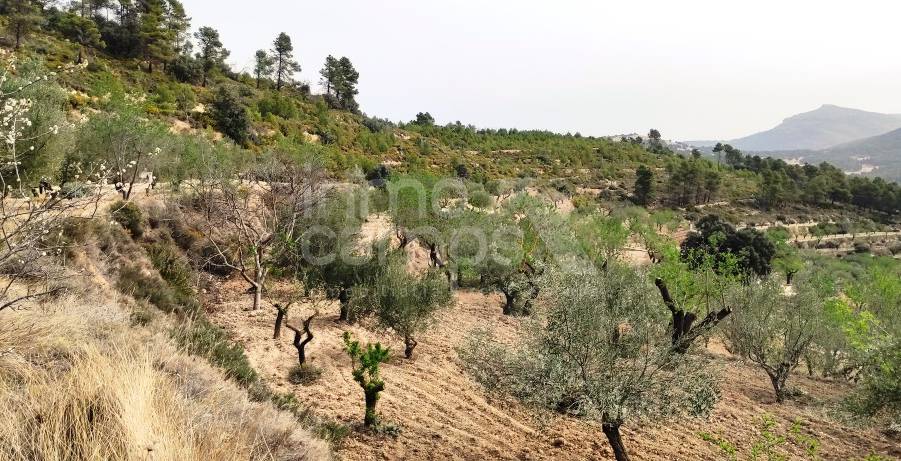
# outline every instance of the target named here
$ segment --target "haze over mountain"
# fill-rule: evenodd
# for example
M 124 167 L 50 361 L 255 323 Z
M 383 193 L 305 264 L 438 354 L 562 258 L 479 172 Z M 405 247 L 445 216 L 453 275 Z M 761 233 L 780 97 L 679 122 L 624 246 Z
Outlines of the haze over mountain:
M 862 139 L 880 135 L 901 128 L 901 114 L 884 114 L 826 104 L 814 110 L 789 117 L 772 129 L 729 141 L 734 146 L 742 150 L 764 152 L 804 150 L 820 150 Z M 711 141 L 696 141 L 696 145 L 712 145 Z
M 851 173 L 878 176 L 894 181 L 901 181 L 901 129 L 896 129 L 887 133 L 842 144 L 818 151 L 792 153 L 791 157 L 797 158 L 808 163 L 830 162 Z M 780 156 L 778 152 L 774 154 Z

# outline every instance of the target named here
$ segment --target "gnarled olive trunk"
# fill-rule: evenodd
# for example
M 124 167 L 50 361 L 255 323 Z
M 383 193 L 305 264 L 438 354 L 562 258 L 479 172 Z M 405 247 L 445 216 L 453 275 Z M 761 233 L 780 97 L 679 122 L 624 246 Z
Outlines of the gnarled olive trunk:
M 277 314 L 275 322 L 274 329 L 273 339 L 277 339 L 280 338 L 282 325 L 285 317 L 288 311 L 288 306 L 283 307 L 277 304 L 276 303 Z
M 774 390 L 776 398 L 776 403 L 783 403 L 786 396 L 786 390 L 785 385 L 790 372 L 791 366 L 782 362 L 780 365 L 775 368 L 769 368 L 766 370 Z
M 304 366 L 306 361 L 305 347 L 313 340 L 314 336 L 311 330 L 311 324 L 314 318 L 318 315 L 318 311 L 303 321 L 302 329 L 288 324 L 288 328 L 294 331 L 295 335 L 292 343 L 298 353 L 298 357 L 299 365 Z
M 503 308 L 503 315 L 513 315 L 515 308 L 515 295 L 511 292 L 506 290 L 501 292 L 505 295 L 505 304 Z
M 786 284 L 791 287 L 793 280 L 793 278 L 797 271 L 787 271 L 786 276 Z
M 613 451 L 616 461 L 630 461 L 624 445 L 619 430 L 620 424 L 602 423 L 602 429 L 610 444 Z
M 670 310 L 672 317 L 672 351 L 681 354 L 687 352 L 694 340 L 703 335 L 714 327 L 725 318 L 730 315 L 732 311 L 731 307 L 725 307 L 717 311 L 711 311 L 696 325 L 697 315 L 678 307 L 670 294 L 666 284 L 662 279 L 658 278 L 654 281 L 666 306 Z
M 405 336 L 405 356 L 407 359 L 411 359 L 413 355 L 413 351 L 418 343 L 416 340 L 409 336 Z

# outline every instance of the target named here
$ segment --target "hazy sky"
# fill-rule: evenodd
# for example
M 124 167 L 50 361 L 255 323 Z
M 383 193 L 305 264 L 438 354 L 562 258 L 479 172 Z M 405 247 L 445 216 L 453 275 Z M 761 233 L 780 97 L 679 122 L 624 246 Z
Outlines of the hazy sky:
M 734 138 L 773 127 L 786 117 L 827 103 L 881 112 L 901 112 L 901 1 L 763 0 L 747 1 L 641 0 L 597 1 L 469 0 L 330 0 L 308 1 L 268 0 L 184 0 L 195 27 L 209 25 L 219 29 L 236 70 L 251 70 L 254 50 L 271 47 L 271 41 L 282 30 L 291 36 L 303 68 L 300 79 L 312 82 L 318 92 L 319 71 L 326 55 L 348 56 L 361 74 L 358 99 L 364 112 L 396 120 L 411 120 L 418 111 L 430 111 L 441 124 L 458 120 L 482 127 L 539 128 L 599 135 L 660 130 L 667 139 Z

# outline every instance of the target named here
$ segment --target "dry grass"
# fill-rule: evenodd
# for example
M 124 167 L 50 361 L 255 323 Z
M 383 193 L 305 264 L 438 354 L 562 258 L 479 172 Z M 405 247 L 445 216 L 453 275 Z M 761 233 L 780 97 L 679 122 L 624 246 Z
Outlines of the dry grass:
M 0 425 L 0 460 L 123 460 L 142 459 L 165 460 L 289 460 L 330 459 L 328 446 L 298 425 L 297 419 L 268 405 L 251 402 L 245 393 L 202 360 L 179 354 L 163 333 L 130 327 L 128 316 L 115 301 L 91 306 L 72 298 L 56 304 L 56 312 L 38 308 L 0 313 L 0 407 L 4 410 Z

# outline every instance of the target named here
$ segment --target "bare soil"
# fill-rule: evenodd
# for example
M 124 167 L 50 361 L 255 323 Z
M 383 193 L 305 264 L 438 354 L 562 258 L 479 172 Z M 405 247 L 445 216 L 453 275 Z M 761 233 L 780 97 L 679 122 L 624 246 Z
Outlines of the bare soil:
M 278 391 L 291 392 L 317 414 L 336 420 L 354 429 L 338 448 L 339 457 L 350 460 L 407 459 L 551 459 L 560 460 L 613 459 L 599 425 L 568 417 L 538 418 L 519 404 L 487 393 L 463 370 L 455 349 L 473 329 L 493 329 L 500 340 L 515 338 L 525 320 L 501 315 L 502 297 L 466 290 L 455 293 L 456 304 L 442 313 L 433 329 L 421 336 L 413 360 L 402 359 L 402 341 L 393 335 L 375 333 L 359 326 L 338 322 L 338 305 L 326 301 L 294 307 L 289 318 L 295 322 L 317 308 L 321 313 L 312 326 L 315 337 L 306 354 L 323 373 L 318 381 L 308 386 L 290 384 L 287 379 L 288 370 L 297 360 L 289 333 L 278 340 L 271 339 L 275 312 L 271 305 L 253 313 L 245 310 L 251 302 L 237 279 L 217 286 L 219 302 L 209 306 L 211 320 L 227 329 L 246 348 L 249 358 L 268 383 Z M 844 383 L 793 376 L 790 382 L 803 396 L 778 406 L 767 378 L 760 369 L 734 359 L 714 340 L 707 349 L 722 369 L 722 399 L 709 419 L 676 421 L 667 424 L 635 423 L 624 429 L 624 439 L 635 460 L 712 460 L 727 459 L 716 446 L 699 438 L 700 431 L 716 434 L 736 445 L 741 453 L 747 453 L 761 433 L 761 417 L 770 413 L 785 433 L 795 420 L 802 422 L 803 432 L 821 441 L 820 459 L 858 460 L 873 452 L 894 457 L 901 457 L 901 443 L 872 429 L 854 429 L 834 419 L 827 411 L 851 389 Z M 380 341 L 395 350 L 395 357 L 381 371 L 387 385 L 377 406 L 383 421 L 399 428 L 398 435 L 378 434 L 362 430 L 363 391 L 351 378 L 349 359 L 342 350 L 341 336 L 345 330 L 366 341 Z M 788 443 L 784 450 L 789 459 L 806 459 L 801 448 Z

